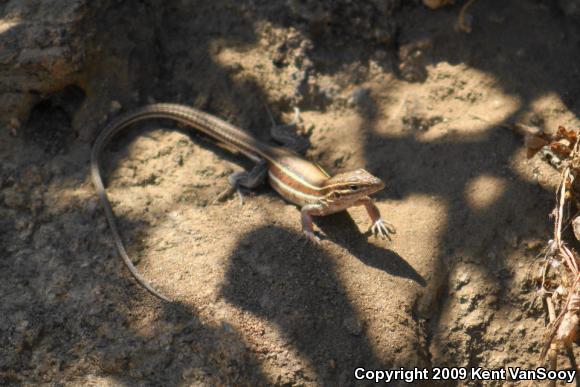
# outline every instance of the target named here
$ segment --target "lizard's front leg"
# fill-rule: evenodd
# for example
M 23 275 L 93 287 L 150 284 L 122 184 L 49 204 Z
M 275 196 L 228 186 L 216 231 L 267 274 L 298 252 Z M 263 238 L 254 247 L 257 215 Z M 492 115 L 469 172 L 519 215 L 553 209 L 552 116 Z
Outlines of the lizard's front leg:
M 309 204 L 301 207 L 301 214 L 302 230 L 307 239 L 317 244 L 321 243 L 320 242 L 320 238 L 315 235 L 313 227 L 313 221 L 312 216 L 320 214 L 323 209 L 320 204 Z
M 379 236 L 382 238 L 387 238 L 391 241 L 390 234 L 395 234 L 396 230 L 394 226 L 390 223 L 383 220 L 380 214 L 379 210 L 371 198 L 367 196 L 359 200 L 355 205 L 364 205 L 370 218 L 372 222 L 371 231 L 374 235 Z

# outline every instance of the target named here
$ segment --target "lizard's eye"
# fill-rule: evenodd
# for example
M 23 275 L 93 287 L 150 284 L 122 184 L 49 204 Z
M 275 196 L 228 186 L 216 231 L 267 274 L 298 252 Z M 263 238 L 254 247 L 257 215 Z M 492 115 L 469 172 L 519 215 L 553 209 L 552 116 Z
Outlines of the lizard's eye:
M 359 186 L 355 185 L 349 185 L 349 189 L 352 191 L 357 191 L 359 188 Z

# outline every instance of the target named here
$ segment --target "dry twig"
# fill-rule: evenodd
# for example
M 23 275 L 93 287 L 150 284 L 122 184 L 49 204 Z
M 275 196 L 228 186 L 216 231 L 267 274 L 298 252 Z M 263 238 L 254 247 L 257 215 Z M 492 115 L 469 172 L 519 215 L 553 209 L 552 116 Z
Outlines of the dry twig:
M 553 239 L 548 243 L 544 266 L 541 275 L 541 291 L 544 293 L 550 321 L 545 343 L 540 356 L 540 361 L 544 362 L 547 354 L 550 353 L 550 367 L 556 370 L 557 362 L 557 349 L 560 344 L 567 348 L 576 340 L 580 321 L 579 315 L 580 309 L 580 277 L 578 265 L 578 253 L 564 240 L 563 233 L 571 224 L 577 239 L 580 234 L 580 217 L 571 218 L 569 209 L 574 206 L 579 210 L 580 196 L 580 145 L 578 133 L 560 126 L 556 133 L 552 135 L 545 133 L 537 128 L 518 124 L 513 128 L 525 136 L 525 142 L 529 158 L 539 152 L 549 159 L 552 165 L 561 170 L 561 180 L 556 193 L 556 205 L 554 211 L 554 230 Z M 548 272 L 553 259 L 564 268 L 552 275 L 548 285 Z M 558 313 L 556 318 L 556 308 Z

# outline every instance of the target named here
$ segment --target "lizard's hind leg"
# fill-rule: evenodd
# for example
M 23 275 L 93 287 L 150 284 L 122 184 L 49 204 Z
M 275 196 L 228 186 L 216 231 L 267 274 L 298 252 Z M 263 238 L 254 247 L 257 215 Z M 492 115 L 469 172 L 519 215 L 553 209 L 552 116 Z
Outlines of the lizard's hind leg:
M 266 179 L 268 168 L 267 160 L 262 160 L 249 171 L 242 171 L 231 174 L 228 178 L 230 185 L 230 187 L 218 195 L 214 201 L 214 203 L 224 199 L 236 191 L 240 200 L 240 205 L 243 205 L 243 193 L 241 188 L 246 188 L 251 190 L 256 188 L 263 184 Z

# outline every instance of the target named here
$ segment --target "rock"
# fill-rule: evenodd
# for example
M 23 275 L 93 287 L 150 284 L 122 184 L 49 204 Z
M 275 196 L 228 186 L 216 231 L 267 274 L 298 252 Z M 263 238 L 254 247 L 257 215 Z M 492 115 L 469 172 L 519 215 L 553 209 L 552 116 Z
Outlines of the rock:
M 122 108 L 122 106 L 120 102 L 116 100 L 112 100 L 110 106 L 109 113 L 113 115 L 119 112 Z
M 288 6 L 294 17 L 308 22 L 314 34 L 327 34 L 332 33 L 338 36 L 354 36 L 378 44 L 391 44 L 394 40 L 397 28 L 396 24 L 392 15 L 401 5 L 401 0 L 363 0 L 359 1 L 343 0 L 330 1 L 308 0 L 287 0 Z
M 470 283 L 471 277 L 470 273 L 466 272 L 461 272 L 459 273 L 458 273 L 454 280 L 453 284 L 453 288 L 454 290 L 458 290 L 465 286 L 466 285 Z
M 401 45 L 399 49 L 399 70 L 401 77 L 408 82 L 423 82 L 427 79 L 428 75 L 426 67 L 426 58 L 432 47 L 432 43 L 430 39 L 421 39 L 416 41 L 411 42 Z
M 362 323 L 354 316 L 348 316 L 350 317 L 346 317 L 343 321 L 343 325 L 345 328 L 351 335 L 358 336 L 362 333 L 363 327 Z
M 369 98 L 370 94 L 370 90 L 369 88 L 361 87 L 356 87 L 352 92 L 348 100 L 348 104 L 352 106 L 356 106 L 361 107 L 368 103 Z
M 39 100 L 28 91 L 34 90 L 36 94 L 51 93 L 76 82 L 78 75 L 84 64 L 85 53 L 86 27 L 90 20 L 91 2 L 87 0 L 56 0 L 48 2 L 40 0 L 22 1 L 7 1 L 0 12 L 0 30 L 2 37 L 0 44 L 0 115 L 0 123 L 6 124 L 23 121 L 27 116 L 30 108 Z M 100 1 L 97 6 L 101 7 L 105 5 L 106 1 Z
M 476 331 L 482 329 L 486 323 L 485 312 L 480 310 L 476 310 L 468 314 L 464 317 L 461 320 L 464 326 L 466 331 Z
M 15 187 L 10 187 L 5 189 L 3 193 L 4 201 L 5 205 L 9 208 L 16 209 L 22 209 L 26 207 L 27 200 L 27 196 L 25 193 L 21 192 Z

